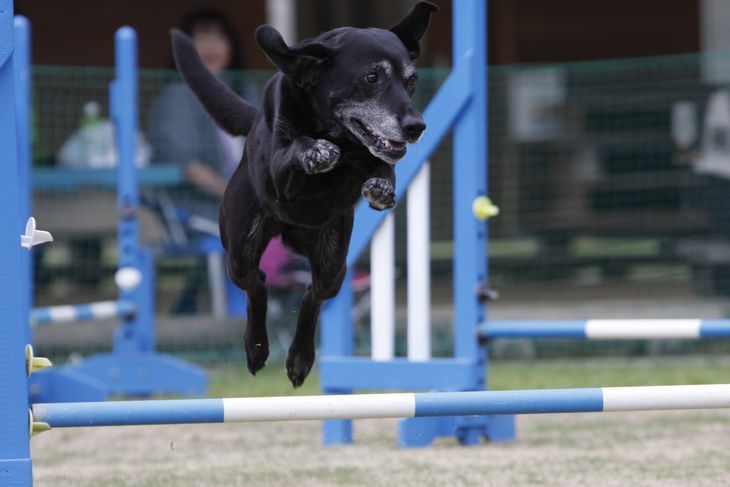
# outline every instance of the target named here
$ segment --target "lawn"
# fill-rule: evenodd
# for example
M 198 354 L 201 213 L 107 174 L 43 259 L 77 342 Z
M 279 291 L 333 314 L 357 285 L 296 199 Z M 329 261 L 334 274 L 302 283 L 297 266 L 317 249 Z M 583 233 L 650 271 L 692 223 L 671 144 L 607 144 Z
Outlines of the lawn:
M 726 486 L 730 468 L 730 410 L 530 415 L 517 417 L 518 441 L 463 448 L 448 437 L 425 449 L 399 450 L 396 446 L 397 419 L 355 421 L 356 444 L 344 447 L 322 448 L 319 422 L 300 422 L 61 429 L 41 434 L 32 441 L 36 486 L 370 486 L 387 485 L 410 486 L 585 486 Z M 496 389 L 712 383 L 730 382 L 730 359 L 715 356 L 648 359 L 628 358 L 494 362 L 490 369 L 491 386 Z M 211 396 L 318 394 L 315 373 L 301 389 L 293 392 L 282 368 L 270 366 L 252 378 L 241 363 L 210 368 Z

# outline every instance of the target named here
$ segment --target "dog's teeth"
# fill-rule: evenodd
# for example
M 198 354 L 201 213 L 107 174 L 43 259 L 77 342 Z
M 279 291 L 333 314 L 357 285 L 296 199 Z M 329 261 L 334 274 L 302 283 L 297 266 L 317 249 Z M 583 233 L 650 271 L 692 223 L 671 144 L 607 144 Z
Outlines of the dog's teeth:
M 398 150 L 402 149 L 405 145 L 404 143 L 387 139 L 385 139 L 384 144 L 388 149 L 393 150 Z

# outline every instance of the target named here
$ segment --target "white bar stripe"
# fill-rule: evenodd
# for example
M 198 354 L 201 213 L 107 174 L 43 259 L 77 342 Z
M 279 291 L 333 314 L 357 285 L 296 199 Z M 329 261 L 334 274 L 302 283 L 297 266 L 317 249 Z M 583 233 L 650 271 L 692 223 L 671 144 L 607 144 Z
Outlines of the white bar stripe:
M 412 392 L 398 394 L 360 394 L 340 396 L 301 396 L 279 397 L 229 398 L 223 399 L 224 415 L 224 422 L 251 421 L 273 421 L 331 419 L 410 417 L 415 417 L 415 396 Z
M 93 315 L 98 318 L 115 317 L 118 315 L 119 306 L 117 301 L 106 301 L 102 302 L 99 302 L 89 305 L 91 311 Z
M 53 322 L 61 322 L 72 321 L 76 320 L 77 313 L 76 312 L 76 307 L 71 305 L 66 305 L 62 306 L 56 306 L 48 308 L 48 312 Z
M 729 408 L 730 404 L 730 384 L 714 384 L 710 385 L 653 386 L 643 387 L 610 387 L 602 388 L 603 396 L 603 411 L 657 410 Z
M 623 319 L 621 320 L 588 320 L 585 329 L 586 338 L 596 340 L 623 339 L 642 339 L 689 338 L 700 338 L 701 319 L 670 319 L 666 320 L 650 319 Z

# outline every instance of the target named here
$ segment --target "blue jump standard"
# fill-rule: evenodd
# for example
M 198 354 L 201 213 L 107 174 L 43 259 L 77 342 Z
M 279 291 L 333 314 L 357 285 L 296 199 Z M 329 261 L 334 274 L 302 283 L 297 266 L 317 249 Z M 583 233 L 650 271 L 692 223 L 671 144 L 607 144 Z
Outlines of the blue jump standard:
M 730 384 L 530 390 L 340 395 L 209 399 L 62 403 L 36 404 L 32 406 L 34 420 L 46 423 L 52 427 L 71 427 L 240 422 L 380 418 L 396 418 L 595 412 L 678 409 L 730 408 Z
M 633 319 L 623 319 L 619 320 L 491 320 L 480 325 L 478 334 L 481 339 L 504 338 L 561 338 L 594 340 L 609 339 L 688 339 L 730 337 L 730 320 L 726 319 L 701 320 L 697 319 L 669 319 L 663 320 Z

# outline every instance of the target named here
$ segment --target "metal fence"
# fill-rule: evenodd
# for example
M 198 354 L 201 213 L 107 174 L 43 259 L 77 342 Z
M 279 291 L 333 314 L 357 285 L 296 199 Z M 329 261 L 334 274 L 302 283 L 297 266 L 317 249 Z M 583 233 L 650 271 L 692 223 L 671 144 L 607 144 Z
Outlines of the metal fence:
M 622 316 L 711 318 L 725 315 L 724 296 L 730 293 L 730 224 L 727 203 L 730 192 L 730 94 L 720 76 L 730 65 L 730 55 L 708 54 L 535 66 L 501 66 L 490 69 L 489 89 L 490 195 L 502 211 L 490 224 L 490 277 L 504 298 L 490 307 L 493 315 L 504 317 L 545 317 L 586 318 Z M 87 133 L 106 117 L 111 69 L 35 66 L 33 77 L 33 147 L 35 176 L 34 211 L 41 225 L 55 233 L 58 242 L 35 253 L 36 303 L 40 305 L 110 299 L 116 291 L 111 278 L 116 267 L 114 195 L 109 185 L 70 179 L 64 186 L 57 182 L 62 168 L 78 166 L 89 172 L 90 161 L 73 157 L 72 138 L 82 147 Z M 157 298 L 162 348 L 217 357 L 240 354 L 241 320 L 230 320 L 206 335 L 196 323 L 209 319 L 210 304 L 204 259 L 199 255 L 167 251 L 171 230 L 159 205 L 150 204 L 143 220 L 143 237 L 158 248 Z M 431 237 L 436 354 L 449 349 L 450 313 L 452 198 L 451 142 L 448 137 L 431 159 Z M 139 158 L 154 167 L 171 168 L 178 176 L 144 180 L 144 194 L 154 202 L 164 198 L 198 200 L 181 173 L 182 161 L 160 160 L 165 147 L 155 147 L 152 125 L 167 123 L 154 112 L 166 90 L 179 82 L 175 71 L 142 71 L 140 81 L 140 114 L 149 152 Z M 528 346 L 528 353 L 583 353 L 710 350 L 722 345 L 593 344 L 589 346 Z M 100 325 L 84 347 L 57 330 L 41 338 L 44 345 L 61 353 L 97 349 L 108 332 Z M 270 72 L 242 72 L 229 75 L 228 83 L 256 103 Z M 447 70 L 421 70 L 416 104 L 423 108 L 443 80 Z M 290 327 L 297 293 L 282 292 L 271 307 L 277 315 L 274 327 Z M 396 212 L 396 275 L 405 275 L 405 201 Z M 114 156 L 105 158 L 97 138 L 95 149 L 102 153 L 93 164 L 112 165 Z M 506 343 L 505 354 L 525 352 L 524 344 Z M 403 304 L 405 292 L 399 289 L 398 302 Z M 192 298 L 195 306 L 183 306 Z

